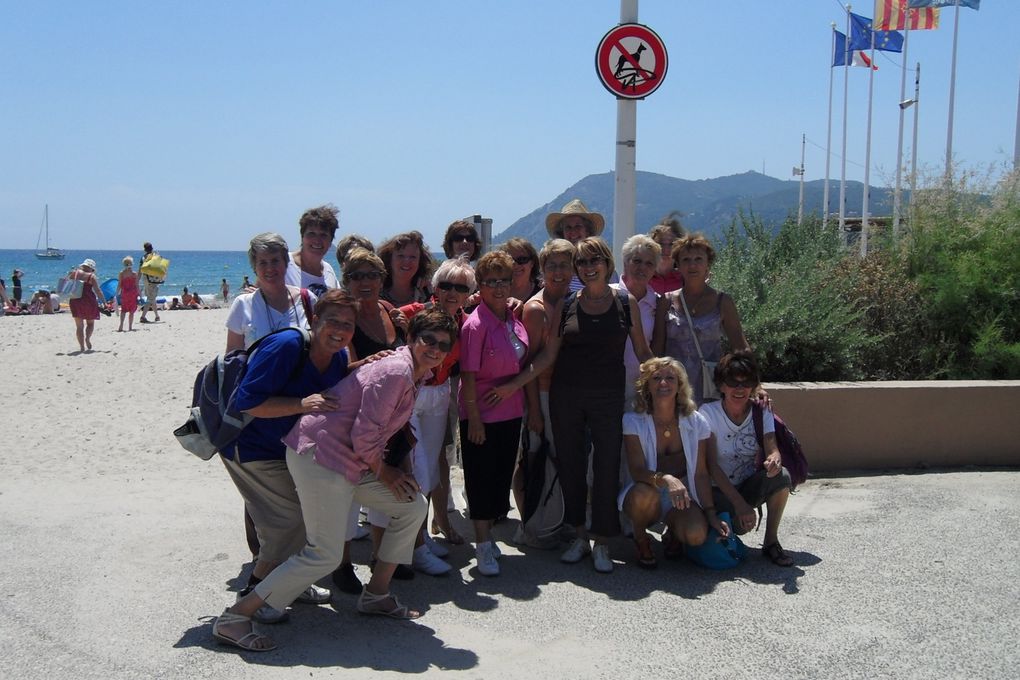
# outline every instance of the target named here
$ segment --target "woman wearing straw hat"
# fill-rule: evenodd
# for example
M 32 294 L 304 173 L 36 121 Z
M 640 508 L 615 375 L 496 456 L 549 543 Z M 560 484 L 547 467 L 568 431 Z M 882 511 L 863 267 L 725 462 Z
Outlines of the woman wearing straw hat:
M 68 278 L 81 282 L 82 290 L 79 296 L 71 299 L 69 304 L 71 313 L 75 323 L 77 338 L 81 352 L 92 351 L 91 337 L 94 329 L 94 323 L 100 316 L 99 301 L 105 305 L 106 301 L 95 274 L 96 264 L 93 259 L 87 258 L 75 269 L 69 273 Z
M 558 212 L 549 213 L 546 218 L 546 228 L 551 239 L 560 238 L 567 240 L 576 247 L 581 240 L 593 236 L 601 236 L 605 226 L 605 219 L 600 213 L 589 211 L 583 202 L 579 199 L 572 199 Z M 584 285 L 575 273 L 570 283 L 569 292 L 578 292 Z M 610 282 L 617 282 L 615 272 L 611 272 Z

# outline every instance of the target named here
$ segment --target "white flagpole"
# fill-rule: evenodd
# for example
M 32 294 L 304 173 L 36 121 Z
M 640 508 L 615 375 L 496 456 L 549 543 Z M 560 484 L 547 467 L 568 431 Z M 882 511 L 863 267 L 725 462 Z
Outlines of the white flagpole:
M 901 206 L 901 186 L 903 162 L 903 142 L 905 111 L 901 103 L 905 101 L 905 89 L 907 66 L 908 47 L 910 28 L 910 18 L 909 9 L 904 8 L 904 35 L 903 54 L 901 66 L 901 83 L 900 96 L 898 140 L 896 163 L 896 173 L 893 212 L 893 240 L 898 243 Z
M 911 182 L 910 213 L 911 227 L 913 227 L 913 220 L 914 214 L 913 210 L 916 193 L 916 176 L 918 133 L 919 109 L 920 62 L 916 63 L 915 77 L 914 112 L 911 168 Z
M 802 224 L 804 208 L 804 181 L 806 136 L 806 133 L 802 133 L 802 147 L 801 162 L 799 170 L 800 180 L 799 191 L 798 218 L 797 223 L 799 227 Z
M 875 30 L 872 22 L 870 35 L 871 43 L 869 73 L 868 108 L 866 135 L 866 146 L 861 226 L 860 243 L 860 257 L 866 257 L 868 250 L 868 246 L 870 173 L 872 114 L 873 82 L 874 78 Z
M 946 181 L 948 185 L 952 180 L 952 152 L 953 126 L 955 95 L 955 85 L 957 52 L 959 19 L 960 13 L 959 0 L 954 1 L 955 11 L 954 30 L 952 56 L 951 63 L 951 75 L 949 95 L 949 108 L 947 132 L 946 159 Z
M 848 74 L 851 60 L 850 56 L 852 51 L 850 48 L 851 44 L 851 7 L 848 3 L 847 7 L 845 52 L 844 60 L 843 120 L 841 170 L 839 207 L 839 228 L 841 233 L 845 232 L 845 216 L 846 172 L 847 120 Z
M 1020 171 L 1020 87 L 1018 87 L 1017 121 L 1016 124 L 1014 148 L 1014 172 Z
M 824 231 L 827 225 L 830 209 L 829 204 L 831 147 L 832 115 L 833 73 L 834 67 L 832 62 L 835 55 L 836 43 L 835 35 L 836 23 L 831 21 L 832 44 L 830 52 L 828 68 L 830 74 L 829 83 L 828 114 L 825 172 L 825 182 L 823 192 L 823 209 L 822 226 Z

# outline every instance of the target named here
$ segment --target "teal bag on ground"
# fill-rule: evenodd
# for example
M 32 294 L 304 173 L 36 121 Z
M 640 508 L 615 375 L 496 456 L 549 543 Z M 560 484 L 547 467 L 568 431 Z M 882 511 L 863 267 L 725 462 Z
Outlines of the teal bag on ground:
M 732 528 L 730 517 L 726 511 L 719 514 L 719 519 L 731 527 L 730 537 L 723 538 L 714 528 L 709 527 L 708 535 L 704 543 L 698 546 L 685 545 L 685 553 L 687 557 L 700 566 L 715 570 L 723 570 L 737 567 L 746 555 L 746 548 Z

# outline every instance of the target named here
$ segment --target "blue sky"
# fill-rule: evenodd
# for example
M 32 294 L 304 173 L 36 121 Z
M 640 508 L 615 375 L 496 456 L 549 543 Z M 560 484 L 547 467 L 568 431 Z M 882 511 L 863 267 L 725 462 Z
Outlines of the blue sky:
M 493 218 L 496 233 L 585 176 L 614 169 L 616 103 L 596 79 L 593 54 L 600 39 L 619 19 L 619 0 L 468 0 L 341 2 L 95 0 L 91 2 L 1 0 L 0 8 L 0 248 L 34 248 L 44 204 L 49 203 L 52 240 L 62 248 L 134 249 L 146 239 L 165 249 L 245 249 L 252 234 L 272 229 L 297 242 L 297 217 L 308 207 L 331 201 L 341 209 L 341 232 L 356 231 L 375 239 L 418 228 L 436 248 L 449 221 L 476 212 Z M 661 88 L 638 106 L 637 168 L 692 180 L 755 170 L 786 179 L 800 159 L 800 134 L 807 133 L 806 178 L 824 178 L 831 21 L 844 22 L 837 0 L 713 2 L 642 0 L 639 20 L 656 30 L 669 48 L 670 70 Z M 1012 162 L 1020 70 L 1020 1 L 985 0 L 980 11 L 961 9 L 957 74 L 954 151 L 958 164 L 977 168 Z M 922 63 L 919 163 L 935 170 L 944 163 L 953 15 L 948 9 L 938 31 L 911 33 L 908 61 Z M 893 184 L 901 56 L 879 54 L 875 84 L 871 183 Z M 868 74 L 864 68 L 850 70 L 849 179 L 863 179 Z M 842 69 L 835 80 L 833 151 L 839 154 Z M 861 1 L 853 10 L 871 16 L 873 3 Z M 839 157 L 833 156 L 832 177 L 839 178 Z M 905 136 L 908 155 L 912 118 L 908 116 Z

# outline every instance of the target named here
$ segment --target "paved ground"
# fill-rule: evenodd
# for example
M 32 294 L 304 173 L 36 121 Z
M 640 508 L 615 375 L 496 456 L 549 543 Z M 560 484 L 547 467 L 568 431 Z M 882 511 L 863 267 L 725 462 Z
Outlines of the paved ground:
M 618 566 L 613 576 L 596 575 L 589 564 L 561 565 L 553 552 L 504 550 L 503 576 L 491 580 L 477 575 L 467 547 L 453 551 L 458 574 L 440 579 L 422 576 L 396 587 L 402 598 L 429 611 L 419 624 L 360 618 L 350 596 L 336 596 L 332 607 L 295 606 L 291 622 L 271 628 L 282 648 L 262 655 L 236 653 L 213 643 L 208 619 L 232 600 L 245 560 L 238 501 L 222 469 L 170 450 L 147 475 L 114 470 L 51 470 L 32 484 L 4 485 L 0 501 L 0 534 L 7 549 L 0 572 L 0 636 L 5 678 L 365 677 L 365 670 L 432 675 L 441 670 L 465 677 L 725 677 L 846 678 L 1016 677 L 1020 631 L 1017 527 L 1020 523 L 1020 473 L 1014 471 L 899 474 L 812 480 L 793 496 L 783 538 L 798 564 L 792 569 L 773 568 L 756 554 L 732 573 L 706 572 L 686 562 L 663 563 L 655 573 L 633 567 L 631 547 L 622 540 L 613 547 Z M 507 539 L 515 523 L 508 521 L 498 532 Z

